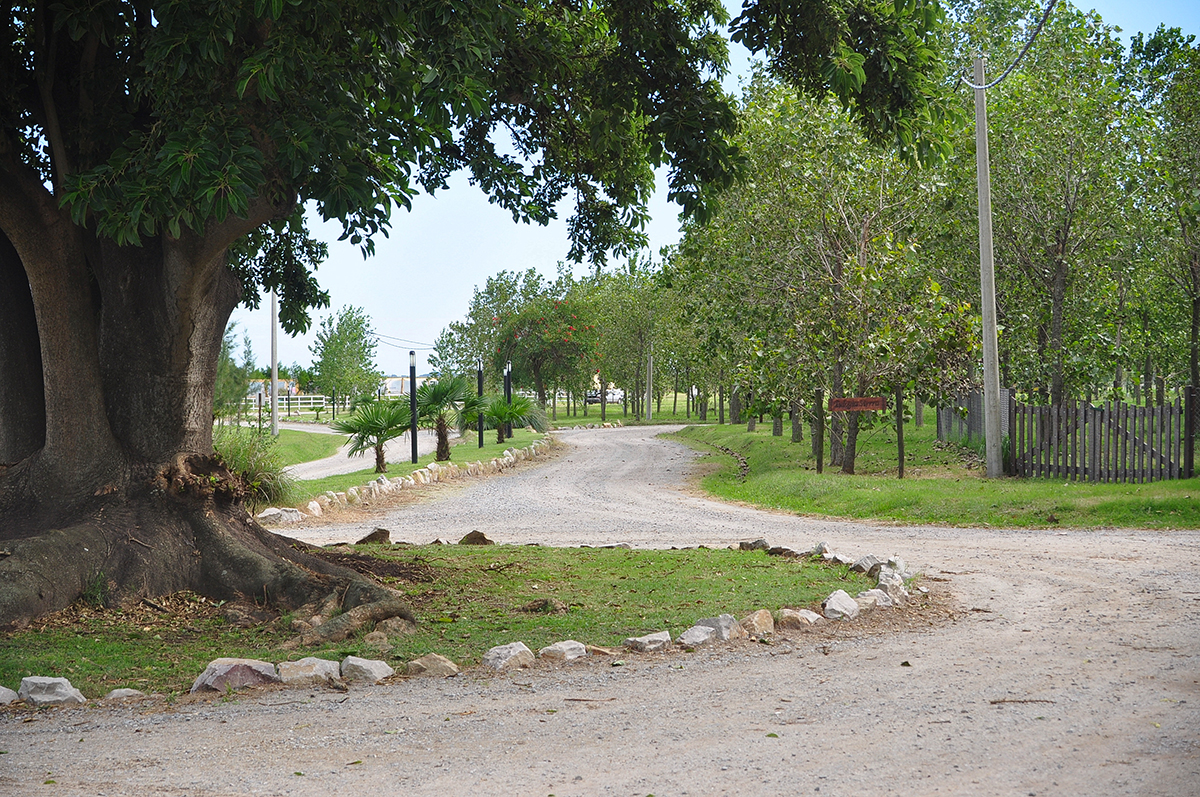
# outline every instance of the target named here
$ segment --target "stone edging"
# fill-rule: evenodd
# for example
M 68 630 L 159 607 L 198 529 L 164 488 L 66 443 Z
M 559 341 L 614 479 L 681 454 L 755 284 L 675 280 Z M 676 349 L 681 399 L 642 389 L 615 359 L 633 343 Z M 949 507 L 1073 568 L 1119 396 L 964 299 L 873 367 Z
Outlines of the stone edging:
M 380 498 L 420 486 L 467 477 L 486 477 L 510 468 L 521 462 L 538 457 L 553 447 L 554 441 L 549 437 L 537 440 L 523 448 L 510 448 L 505 450 L 502 457 L 493 458 L 486 462 L 479 460 L 467 463 L 462 467 L 452 461 L 430 463 L 426 466 L 412 471 L 409 475 L 390 478 L 382 475 L 360 487 L 350 487 L 344 492 L 327 491 L 306 503 L 307 514 L 300 509 L 289 507 L 268 507 L 257 514 L 256 519 L 262 524 L 290 524 L 300 522 L 308 517 L 320 517 L 330 510 L 367 505 Z
M 700 619 L 675 639 L 666 630 L 644 636 L 627 638 L 620 648 L 608 648 L 567 640 L 548 645 L 536 654 L 521 641 L 491 648 L 482 656 L 481 667 L 496 672 L 529 667 L 539 658 L 560 664 L 592 655 L 617 656 L 622 652 L 649 653 L 673 649 L 693 650 L 719 642 L 733 642 L 746 639 L 767 640 L 777 629 L 803 628 L 830 620 L 850 621 L 868 612 L 903 605 L 911 598 L 905 583 L 915 577 L 903 560 L 895 556 L 885 561 L 873 555 L 854 558 L 830 551 L 827 543 L 821 542 L 805 553 L 771 546 L 763 539 L 738 544 L 729 548 L 747 551 L 761 550 L 774 556 L 819 558 L 831 563 L 844 564 L 877 580 L 876 586 L 853 597 L 839 588 L 822 601 L 823 615 L 806 609 L 780 608 L 777 619 L 769 610 L 759 609 L 739 621 L 729 614 Z M 190 693 L 206 692 L 223 693 L 250 685 L 280 684 L 306 688 L 323 684 L 344 690 L 348 681 L 378 682 L 397 673 L 384 661 L 349 656 L 340 663 L 312 657 L 275 664 L 250 659 L 215 658 L 192 685 Z M 34 676 L 23 678 L 18 693 L 0 685 L 0 706 L 21 700 L 31 707 L 86 704 L 87 700 L 66 678 Z M 406 664 L 404 676 L 452 677 L 461 671 L 454 662 L 438 654 L 432 653 Z M 103 699 L 118 700 L 148 696 L 134 689 L 116 689 Z M 363 639 L 387 647 L 387 635 L 377 628 Z M 396 628 L 393 633 L 406 633 L 408 629 Z M 614 667 L 625 663 L 613 660 Z

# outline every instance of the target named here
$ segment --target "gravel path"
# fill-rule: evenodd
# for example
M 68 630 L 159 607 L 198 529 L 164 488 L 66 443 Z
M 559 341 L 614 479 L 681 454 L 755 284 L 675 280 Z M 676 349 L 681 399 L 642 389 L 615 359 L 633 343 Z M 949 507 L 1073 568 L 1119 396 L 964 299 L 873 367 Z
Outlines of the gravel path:
M 334 454 L 329 457 L 290 466 L 284 469 L 296 479 L 308 480 L 354 472 L 374 467 L 374 453 L 370 452 L 353 457 L 347 454 L 351 443 L 347 442 Z M 385 458 L 392 462 L 410 463 L 411 447 L 409 433 L 385 443 Z M 344 435 L 323 424 L 296 423 L 280 422 L 280 428 L 309 433 Z M 418 456 L 429 454 L 436 450 L 436 434 L 431 430 L 418 430 Z
M 413 681 L 335 692 L 269 690 L 214 703 L 182 701 L 168 712 L 146 706 L 97 707 L 0 718 L 0 793 L 96 795 L 390 794 L 667 795 L 1200 795 L 1200 532 L 1034 531 L 899 527 L 819 521 L 704 501 L 686 488 L 695 455 L 679 445 L 651 438 L 652 428 L 564 432 L 570 449 L 551 464 L 528 465 L 348 527 L 308 525 L 296 535 L 318 542 L 352 538 L 381 524 L 393 529 L 393 539 L 454 538 L 475 527 L 501 542 L 559 544 L 628 542 L 636 546 L 724 544 L 762 535 L 772 543 L 804 548 L 822 538 L 847 553 L 899 554 L 923 572 L 934 595 L 959 607 L 951 617 L 855 634 L 799 633 L 772 646 L 753 645 L 689 654 L 626 657 L 622 668 L 603 659 L 494 677 L 477 671 L 447 681 Z

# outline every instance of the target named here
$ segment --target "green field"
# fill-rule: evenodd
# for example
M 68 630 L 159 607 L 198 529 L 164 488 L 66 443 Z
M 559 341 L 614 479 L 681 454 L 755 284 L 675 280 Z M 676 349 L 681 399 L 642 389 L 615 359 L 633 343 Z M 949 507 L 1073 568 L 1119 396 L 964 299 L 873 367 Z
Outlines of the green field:
M 1200 528 L 1200 482 L 1194 479 L 1138 484 L 1092 484 L 1043 479 L 982 479 L 978 454 L 971 449 L 937 442 L 933 423 L 920 428 L 905 424 L 906 471 L 904 480 L 897 479 L 897 451 L 894 427 L 882 424 L 860 436 L 856 475 L 847 476 L 828 466 L 818 475 L 807 434 L 804 443 L 792 444 L 786 423 L 784 437 L 772 437 L 769 422 L 751 434 L 742 426 L 697 426 L 683 430 L 673 437 L 698 449 L 714 452 L 715 470 L 701 480 L 703 488 L 719 497 L 799 514 L 923 524 L 1005 527 L 1108 527 L 1157 529 Z M 745 456 L 750 472 L 743 482 L 733 457 L 716 451 L 713 446 L 722 445 Z

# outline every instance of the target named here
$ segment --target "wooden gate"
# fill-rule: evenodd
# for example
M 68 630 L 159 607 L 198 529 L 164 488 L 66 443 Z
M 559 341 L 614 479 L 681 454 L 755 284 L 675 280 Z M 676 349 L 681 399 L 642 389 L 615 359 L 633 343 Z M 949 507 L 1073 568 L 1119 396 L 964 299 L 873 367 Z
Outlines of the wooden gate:
M 1009 471 L 1012 475 L 1098 482 L 1142 482 L 1192 477 L 1194 430 L 1192 420 L 1195 389 L 1186 388 L 1184 398 L 1163 406 L 1143 407 L 1114 402 L 1094 406 L 1086 402 L 1073 401 L 1057 406 L 1021 405 L 1014 401 L 1009 403 Z

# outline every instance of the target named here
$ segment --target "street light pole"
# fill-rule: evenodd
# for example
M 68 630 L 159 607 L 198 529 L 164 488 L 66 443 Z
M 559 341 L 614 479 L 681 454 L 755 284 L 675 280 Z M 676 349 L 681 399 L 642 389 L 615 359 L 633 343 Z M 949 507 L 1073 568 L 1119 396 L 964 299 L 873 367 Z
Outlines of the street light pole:
M 484 447 L 484 418 L 482 402 L 481 400 L 477 417 L 478 437 L 478 448 Z M 479 398 L 482 399 L 484 392 L 483 375 L 482 358 L 477 358 L 477 393 Z
M 409 372 L 410 416 L 411 460 L 412 464 L 416 464 L 418 460 L 417 425 L 418 420 L 416 386 L 416 364 L 415 351 L 410 351 L 409 356 L 410 365 Z
M 271 295 L 271 391 L 270 395 L 271 401 L 271 435 L 277 438 L 279 434 L 278 401 L 277 391 L 278 379 L 277 334 L 278 319 L 276 294 L 272 290 Z
M 511 407 L 512 401 L 512 381 L 511 372 L 512 370 L 511 359 L 506 364 L 504 380 L 504 394 L 507 405 Z M 512 434 L 512 424 L 506 421 L 505 426 L 505 434 L 506 438 L 511 438 Z
M 1000 391 L 998 365 L 998 351 L 990 187 L 989 151 L 984 58 L 978 53 L 974 59 L 978 201 L 982 317 L 983 329 L 983 373 L 986 476 L 996 478 L 1003 475 L 1002 456 Z

